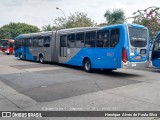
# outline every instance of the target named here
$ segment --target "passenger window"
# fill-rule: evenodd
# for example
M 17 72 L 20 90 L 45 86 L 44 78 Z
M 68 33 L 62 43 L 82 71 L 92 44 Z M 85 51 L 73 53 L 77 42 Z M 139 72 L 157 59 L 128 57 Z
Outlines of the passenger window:
M 111 30 L 110 44 L 110 47 L 113 48 L 118 44 L 119 40 L 120 32 L 119 34 L 119 29 L 114 29 L 116 30 Z
M 13 48 L 13 43 L 9 43 L 9 47 L 12 48 Z
M 72 34 L 68 35 L 68 47 L 71 48 L 75 47 L 75 34 Z
M 76 46 L 77 48 L 81 48 L 84 47 L 84 33 L 77 33 L 76 36 Z
M 109 31 L 98 31 L 97 34 L 97 42 L 96 43 L 97 47 L 100 47 L 105 48 L 109 47 Z
M 44 37 L 44 47 L 50 47 L 50 37 Z
M 32 42 L 32 46 L 35 47 L 39 46 L 38 45 L 38 42 L 37 38 L 33 38 Z
M 43 38 L 41 37 L 39 38 L 38 39 L 38 47 L 43 47 Z
M 160 39 L 158 40 L 154 43 L 154 51 L 160 51 Z
M 95 46 L 96 32 L 94 31 L 92 32 L 87 32 L 86 35 L 85 43 L 85 47 L 95 47 Z
M 31 42 L 32 44 L 31 40 L 32 42 L 31 38 L 27 38 L 25 39 L 26 41 L 26 46 L 31 46 Z
M 67 36 L 65 34 L 64 36 L 60 36 L 60 46 L 63 47 L 67 47 Z

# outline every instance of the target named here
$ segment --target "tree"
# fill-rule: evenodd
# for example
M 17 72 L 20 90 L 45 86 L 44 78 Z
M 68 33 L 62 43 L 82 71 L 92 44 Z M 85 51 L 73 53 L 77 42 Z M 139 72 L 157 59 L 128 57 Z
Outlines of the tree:
M 50 31 L 58 29 L 54 26 L 51 26 L 49 23 L 48 25 L 44 25 L 42 28 L 42 31 Z
M 24 34 L 38 32 L 40 31 L 38 27 L 31 25 L 29 25 L 25 23 L 14 23 L 12 22 L 8 24 L 1 27 L 0 30 L 0 39 L 4 39 L 11 38 L 13 39 L 20 34 Z
M 125 15 L 124 17 L 125 14 L 123 10 L 121 9 L 116 9 L 111 12 L 110 10 L 106 10 L 105 14 L 104 15 L 104 16 L 106 19 L 108 25 L 115 24 L 119 24 L 124 22 L 125 20 Z
M 151 38 L 153 38 L 156 31 L 160 31 L 160 7 L 152 6 L 153 7 L 149 7 L 144 10 L 137 10 L 137 11 L 133 13 L 133 17 L 129 17 L 132 18 L 133 18 L 133 23 L 140 24 L 145 26 L 149 29 Z
M 60 29 L 68 28 L 83 27 L 89 27 L 94 26 L 94 21 L 89 18 L 86 13 L 81 13 L 77 12 L 74 14 L 69 14 L 71 15 L 66 18 L 66 19 L 62 17 L 59 17 L 54 20 L 54 21 L 56 25 L 55 27 L 54 25 L 55 28 Z

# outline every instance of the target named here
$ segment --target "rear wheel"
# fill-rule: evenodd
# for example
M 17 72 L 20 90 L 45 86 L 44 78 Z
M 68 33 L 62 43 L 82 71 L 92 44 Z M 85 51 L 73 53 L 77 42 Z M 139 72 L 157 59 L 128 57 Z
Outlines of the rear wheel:
M 39 58 L 39 62 L 42 64 L 44 64 L 44 59 L 43 55 L 40 55 Z
M 92 72 L 93 70 L 91 66 L 91 61 L 89 59 L 85 59 L 83 65 L 84 70 L 87 72 Z
M 22 55 L 23 54 L 19 53 L 19 59 L 22 59 Z

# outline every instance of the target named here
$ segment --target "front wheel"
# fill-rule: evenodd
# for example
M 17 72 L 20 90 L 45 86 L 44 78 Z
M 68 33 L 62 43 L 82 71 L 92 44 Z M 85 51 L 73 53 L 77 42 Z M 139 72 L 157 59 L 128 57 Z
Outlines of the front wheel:
M 19 59 L 22 59 L 22 55 L 23 54 L 19 53 Z
M 88 72 L 92 72 L 93 70 L 91 66 L 91 61 L 88 59 L 87 58 L 84 62 L 84 65 L 83 66 L 85 71 Z
M 42 64 L 44 64 L 44 59 L 43 55 L 40 55 L 39 58 L 39 62 Z

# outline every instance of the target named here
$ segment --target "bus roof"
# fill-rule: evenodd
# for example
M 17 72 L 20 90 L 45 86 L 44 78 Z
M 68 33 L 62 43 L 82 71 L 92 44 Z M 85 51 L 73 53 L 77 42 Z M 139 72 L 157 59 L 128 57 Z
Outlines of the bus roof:
M 94 32 L 94 30 L 98 30 L 102 29 L 102 30 L 106 28 L 114 28 L 118 26 L 129 26 L 139 28 L 145 28 L 144 26 L 137 24 L 130 24 L 122 23 L 124 24 L 119 24 L 111 25 L 100 27 L 85 27 L 73 28 L 65 29 L 50 31 L 43 32 L 33 33 L 25 34 L 21 34 L 15 38 L 26 38 L 40 36 L 51 36 L 53 33 L 54 32 L 58 31 L 58 33 L 63 34 L 70 33 L 81 32 L 85 32 L 93 30 Z

